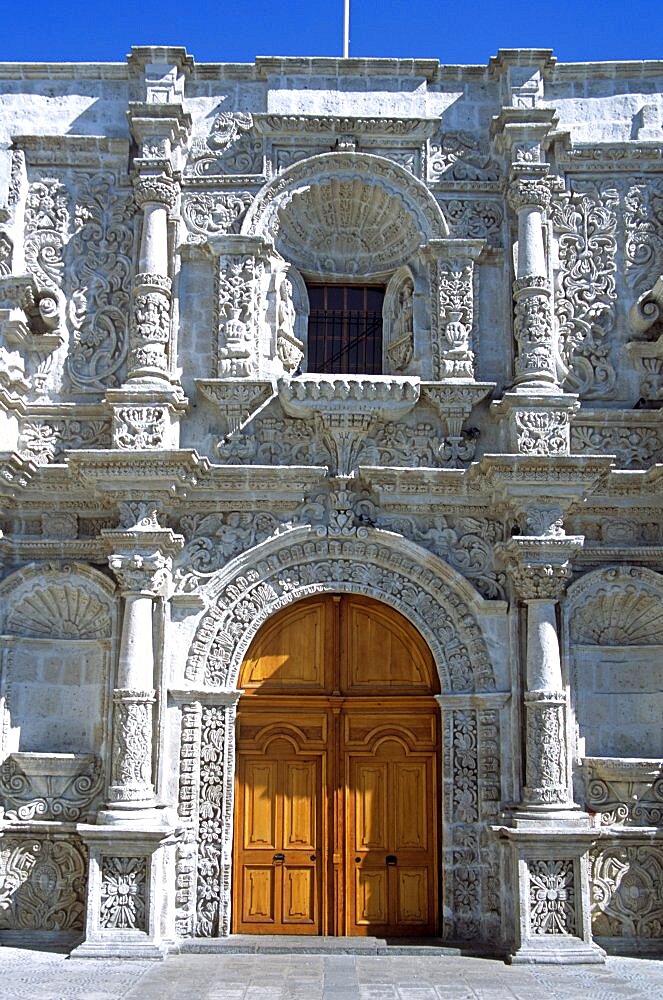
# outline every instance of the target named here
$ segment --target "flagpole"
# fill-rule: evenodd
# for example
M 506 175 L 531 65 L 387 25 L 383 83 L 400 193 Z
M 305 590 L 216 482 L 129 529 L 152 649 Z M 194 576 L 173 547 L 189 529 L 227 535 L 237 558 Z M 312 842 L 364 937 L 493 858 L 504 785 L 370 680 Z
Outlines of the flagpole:
M 350 0 L 344 0 L 344 25 L 343 48 L 343 58 L 349 58 L 349 39 L 350 17 Z

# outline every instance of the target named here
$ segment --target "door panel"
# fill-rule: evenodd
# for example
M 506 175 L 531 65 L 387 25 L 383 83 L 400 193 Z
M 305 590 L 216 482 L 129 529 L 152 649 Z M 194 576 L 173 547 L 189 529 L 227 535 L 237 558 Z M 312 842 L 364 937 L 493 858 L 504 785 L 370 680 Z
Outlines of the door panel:
M 316 597 L 286 609 L 260 632 L 246 659 L 239 685 L 247 690 L 238 707 L 236 819 L 233 930 L 238 933 L 337 934 L 395 936 L 435 935 L 437 927 L 438 708 L 430 694 L 437 689 L 432 659 L 422 639 L 402 616 L 377 602 L 352 596 Z
M 243 762 L 244 775 L 242 782 L 247 791 L 244 800 L 244 847 L 249 850 L 262 849 L 276 849 L 276 830 L 278 765 L 276 761 L 268 761 L 249 759 Z

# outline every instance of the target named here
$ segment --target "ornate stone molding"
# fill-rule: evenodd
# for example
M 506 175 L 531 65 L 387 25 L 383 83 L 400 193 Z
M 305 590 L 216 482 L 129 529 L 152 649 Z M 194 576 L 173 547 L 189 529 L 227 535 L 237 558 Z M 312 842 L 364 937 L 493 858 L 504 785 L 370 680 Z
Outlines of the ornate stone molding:
M 9 822 L 29 822 L 33 820 L 51 820 L 73 822 L 85 819 L 102 790 L 102 770 L 100 758 L 92 754 L 58 754 L 14 753 L 7 756 L 0 769 L 0 800 L 4 806 L 4 819 Z
M 648 827 L 663 825 L 663 761 L 659 759 L 643 759 L 633 760 L 603 757 L 585 757 L 581 762 L 586 808 L 600 815 L 601 826 Z

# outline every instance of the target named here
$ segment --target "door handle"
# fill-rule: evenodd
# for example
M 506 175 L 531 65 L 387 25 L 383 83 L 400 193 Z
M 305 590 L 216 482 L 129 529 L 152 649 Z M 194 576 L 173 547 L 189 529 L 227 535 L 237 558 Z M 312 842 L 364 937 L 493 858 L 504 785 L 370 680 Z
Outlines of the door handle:
M 389 866 L 395 866 L 397 863 L 397 857 L 394 855 L 387 855 L 386 858 L 386 864 Z
M 281 853 L 276 853 L 273 857 L 273 863 L 283 863 L 285 860 L 285 854 Z

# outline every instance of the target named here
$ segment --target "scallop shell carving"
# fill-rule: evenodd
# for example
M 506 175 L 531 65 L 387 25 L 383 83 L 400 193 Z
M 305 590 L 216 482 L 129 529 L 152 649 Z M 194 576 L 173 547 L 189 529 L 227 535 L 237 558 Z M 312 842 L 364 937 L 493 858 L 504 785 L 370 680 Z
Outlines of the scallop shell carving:
M 624 589 L 616 589 L 610 592 L 599 592 L 574 614 L 571 629 L 572 642 L 601 645 L 648 645 L 663 644 L 663 606 L 658 596 L 643 590 L 631 587 Z
M 349 179 L 331 178 L 326 182 L 308 185 L 294 192 L 291 199 L 278 210 L 277 248 L 290 260 L 305 271 L 338 276 L 357 276 L 382 273 L 397 268 L 414 252 L 420 242 L 420 236 L 412 217 L 400 200 L 382 187 L 358 178 Z
M 53 583 L 34 589 L 21 596 L 7 616 L 6 629 L 10 634 L 40 638 L 97 639 L 108 637 L 111 633 L 111 623 L 109 609 L 95 596 L 70 582 L 60 584 Z

